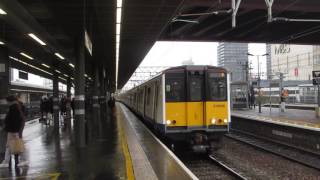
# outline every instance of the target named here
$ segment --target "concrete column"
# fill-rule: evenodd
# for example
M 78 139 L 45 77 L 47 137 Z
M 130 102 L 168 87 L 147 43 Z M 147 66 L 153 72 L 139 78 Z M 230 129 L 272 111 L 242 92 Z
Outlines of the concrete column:
M 67 118 L 65 119 L 66 123 L 65 123 L 67 127 L 66 128 L 66 129 L 71 130 L 71 99 L 72 101 L 71 96 L 71 88 L 72 86 L 71 79 L 72 78 L 68 77 L 67 82 L 67 97 L 68 101 L 67 108 L 66 114 L 67 112 Z
M 85 57 L 84 36 L 84 31 L 83 29 L 78 38 L 78 40 L 75 44 L 76 46 L 76 57 L 75 78 L 75 120 L 74 124 L 75 132 L 75 139 L 77 147 L 82 148 L 86 146 L 86 132 L 85 111 L 85 76 L 84 78 L 85 70 Z
M 67 83 L 67 97 L 70 98 L 71 98 L 71 86 L 72 86 L 71 82 L 71 78 L 69 77 L 68 76 Z
M 10 62 L 8 56 L 8 51 L 6 47 L 4 47 L 0 46 L 0 154 L 4 153 L 5 151 L 6 137 L 6 132 L 3 130 L 4 126 L 4 120 L 6 116 L 7 110 L 8 108 L 7 103 L 5 98 L 7 97 L 9 93 L 10 75 L 9 68 L 10 70 Z
M 56 73 L 54 73 L 53 80 L 53 112 L 54 124 L 54 128 L 56 132 L 59 132 L 59 108 L 60 110 L 59 105 L 59 89 L 58 82 L 59 84 L 58 78 L 58 74 Z
M 101 84 L 100 95 L 101 99 L 100 100 L 102 116 L 104 120 L 107 118 L 107 101 L 106 90 L 107 92 L 106 87 L 106 69 L 103 67 L 101 71 L 102 78 L 101 79 Z
M 95 66 L 94 71 L 94 86 L 93 99 L 93 103 L 94 121 L 94 129 L 99 130 L 97 134 L 98 135 L 102 134 L 101 133 L 100 131 L 101 123 L 100 125 L 101 116 L 100 105 L 99 101 L 100 91 L 101 84 L 100 79 L 99 67 L 97 66 Z

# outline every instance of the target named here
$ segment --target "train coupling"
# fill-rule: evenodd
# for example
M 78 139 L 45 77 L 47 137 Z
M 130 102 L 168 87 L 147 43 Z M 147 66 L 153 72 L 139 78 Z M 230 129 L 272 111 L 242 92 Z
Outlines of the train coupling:
M 205 153 L 210 146 L 209 146 L 207 142 L 208 142 L 208 137 L 205 135 L 201 133 L 195 133 L 191 139 L 190 143 L 192 151 L 198 153 Z

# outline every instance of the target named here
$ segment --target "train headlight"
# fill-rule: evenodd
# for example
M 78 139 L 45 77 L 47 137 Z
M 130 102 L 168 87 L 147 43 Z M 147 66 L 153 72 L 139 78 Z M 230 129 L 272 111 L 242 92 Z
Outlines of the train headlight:
M 228 119 L 224 119 L 224 123 L 227 123 L 228 121 Z
M 214 124 L 216 123 L 216 119 L 214 118 L 212 118 L 211 123 Z
M 168 125 L 172 124 L 171 123 L 171 120 L 167 120 L 166 123 Z

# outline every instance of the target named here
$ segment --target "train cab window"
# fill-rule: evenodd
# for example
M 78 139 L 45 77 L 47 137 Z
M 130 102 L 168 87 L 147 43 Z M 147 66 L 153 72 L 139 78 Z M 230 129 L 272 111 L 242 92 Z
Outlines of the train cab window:
M 202 101 L 203 99 L 203 71 L 189 71 L 188 74 L 188 79 L 189 97 L 189 101 Z
M 166 102 L 184 102 L 185 100 L 185 80 L 184 71 L 180 72 L 182 73 L 167 73 L 166 76 L 165 93 L 166 91 Z
M 208 74 L 208 81 L 207 100 L 216 101 L 222 101 L 227 100 L 227 86 L 226 73 L 210 72 Z

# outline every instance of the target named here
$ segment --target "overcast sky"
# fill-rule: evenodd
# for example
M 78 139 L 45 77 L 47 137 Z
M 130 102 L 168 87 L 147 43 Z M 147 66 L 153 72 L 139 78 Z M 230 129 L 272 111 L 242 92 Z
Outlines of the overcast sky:
M 159 41 L 161 42 L 156 42 L 152 49 L 149 52 L 145 58 L 139 66 L 176 66 L 181 65 L 183 61 L 192 59 L 196 65 L 212 65 L 217 66 L 217 50 L 218 42 L 171 42 Z M 249 53 L 256 55 L 261 55 L 266 53 L 266 44 L 257 44 L 249 43 Z M 249 55 L 249 60 L 252 64 L 253 71 L 257 72 L 258 63 L 257 62 L 257 57 L 250 57 Z M 260 66 L 262 72 L 266 72 L 266 58 L 261 56 L 260 60 L 261 68 Z
M 188 60 L 192 59 L 195 65 L 217 65 L 217 50 L 218 42 L 187 42 L 158 41 L 154 45 L 139 66 L 177 66 L 182 65 L 182 62 Z M 266 53 L 266 44 L 257 44 L 249 43 L 249 53 L 256 55 L 261 55 Z M 249 61 L 253 69 L 252 72 L 256 74 L 258 70 L 257 56 L 253 57 L 249 56 Z M 260 57 L 260 68 L 262 73 L 266 72 L 266 57 Z M 131 88 L 129 84 L 127 88 Z

